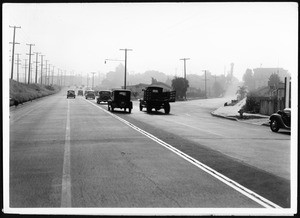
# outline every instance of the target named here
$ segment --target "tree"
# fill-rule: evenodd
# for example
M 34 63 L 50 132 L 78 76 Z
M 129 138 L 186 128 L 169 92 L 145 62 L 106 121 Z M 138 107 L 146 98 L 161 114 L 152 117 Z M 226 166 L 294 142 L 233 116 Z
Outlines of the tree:
M 186 95 L 187 89 L 189 86 L 189 81 L 184 78 L 180 77 L 175 77 L 172 81 L 172 87 L 176 92 L 176 97 L 177 99 L 184 98 Z
M 236 93 L 236 94 L 240 95 L 238 96 L 239 100 L 241 100 L 245 98 L 247 93 L 247 89 L 246 86 L 239 86 L 239 88 Z
M 251 69 L 247 69 L 243 76 L 244 85 L 249 88 L 247 89 L 250 90 L 254 90 L 255 88 L 255 81 L 253 75 L 253 73 Z
M 278 87 L 278 85 L 281 81 L 280 80 L 280 76 L 279 78 L 278 74 L 274 73 L 270 75 L 269 80 L 268 82 L 269 86 L 273 86 Z

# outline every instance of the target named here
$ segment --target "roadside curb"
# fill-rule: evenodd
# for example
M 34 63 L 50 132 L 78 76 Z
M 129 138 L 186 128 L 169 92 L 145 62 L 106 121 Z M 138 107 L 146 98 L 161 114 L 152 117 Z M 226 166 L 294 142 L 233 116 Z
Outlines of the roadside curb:
M 212 112 L 211 111 L 211 115 L 213 115 L 213 116 L 227 119 L 235 121 L 239 121 L 238 120 L 237 118 L 222 116 L 222 115 L 215 114 Z
M 211 111 L 211 115 L 216 117 L 223 118 L 235 121 L 242 122 L 244 121 L 241 121 L 238 119 L 237 118 L 229 117 L 221 115 L 215 114 L 212 112 Z M 265 126 L 269 127 L 269 123 L 255 124 L 256 123 L 246 122 L 247 123 L 254 125 Z

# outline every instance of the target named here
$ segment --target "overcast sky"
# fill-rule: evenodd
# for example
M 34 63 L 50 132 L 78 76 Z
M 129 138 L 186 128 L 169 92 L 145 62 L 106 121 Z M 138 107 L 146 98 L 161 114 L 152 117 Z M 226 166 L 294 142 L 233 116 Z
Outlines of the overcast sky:
M 129 73 L 142 73 L 148 70 L 156 70 L 171 75 L 183 76 L 183 62 L 180 58 L 191 58 L 187 62 L 187 73 L 202 75 L 204 70 L 208 70 L 217 75 L 223 74 L 230 69 L 230 63 L 234 63 L 234 75 L 240 80 L 247 68 L 266 67 L 281 67 L 287 70 L 292 74 L 297 73 L 298 65 L 298 5 L 294 3 L 154 3 L 113 3 L 102 4 L 86 3 L 42 4 L 3 4 L 3 31 L 4 61 L 9 61 L 13 31 L 8 25 L 22 27 L 16 30 L 16 42 L 22 43 L 15 46 L 15 53 L 21 53 L 22 64 L 30 48 L 25 44 L 34 43 L 33 52 L 41 52 L 50 63 L 63 70 L 85 74 L 91 72 L 97 72 L 106 73 L 110 70 L 114 70 L 120 62 L 114 61 L 104 63 L 104 59 L 112 59 L 123 60 L 125 55 L 120 49 L 129 48 L 127 66 Z M 3 72 L 10 74 L 10 67 L 7 63 L 7 69 Z

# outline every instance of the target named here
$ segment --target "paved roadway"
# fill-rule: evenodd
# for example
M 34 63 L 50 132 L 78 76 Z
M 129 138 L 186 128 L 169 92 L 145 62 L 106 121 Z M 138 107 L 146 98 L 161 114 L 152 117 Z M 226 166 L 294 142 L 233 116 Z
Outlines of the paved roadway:
M 147 208 L 155 207 L 166 208 L 247 208 L 278 207 L 289 207 L 290 201 L 290 135 L 284 132 L 277 134 L 272 133 L 267 127 L 242 123 L 210 116 L 209 111 L 216 106 L 202 100 L 172 103 L 169 116 L 159 111 L 149 114 L 139 111 L 136 101 L 131 114 L 116 111 L 112 116 L 105 105 L 98 105 L 93 101 L 78 97 L 74 99 L 66 99 L 66 94 L 63 92 L 25 105 L 10 111 L 10 182 L 10 207 L 106 207 Z M 157 137 L 163 141 L 158 143 Z M 233 183 L 238 182 L 242 187 Z M 215 170 L 223 175 L 218 175 Z M 180 153 L 177 149 L 185 153 Z

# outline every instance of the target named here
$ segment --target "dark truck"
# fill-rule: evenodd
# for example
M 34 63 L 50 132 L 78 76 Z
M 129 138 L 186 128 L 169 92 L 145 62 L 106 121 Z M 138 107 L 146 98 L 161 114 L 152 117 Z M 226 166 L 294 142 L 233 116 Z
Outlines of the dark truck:
M 175 102 L 176 92 L 177 91 L 164 91 L 162 87 L 156 86 L 148 86 L 147 88 L 143 90 L 144 94 L 143 98 L 141 99 L 140 100 L 140 111 L 142 111 L 144 107 L 146 108 L 148 113 L 150 113 L 151 112 L 153 108 L 157 111 L 163 108 L 166 114 L 169 114 L 170 110 L 170 102 Z

